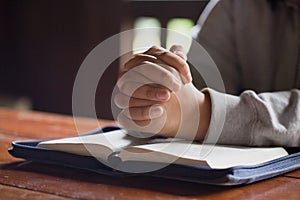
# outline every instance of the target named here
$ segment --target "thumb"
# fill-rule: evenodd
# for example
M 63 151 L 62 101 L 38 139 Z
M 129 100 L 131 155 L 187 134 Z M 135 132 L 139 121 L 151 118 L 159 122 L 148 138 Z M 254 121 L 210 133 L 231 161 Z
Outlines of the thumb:
M 187 61 L 186 51 L 185 53 L 184 48 L 180 45 L 172 45 L 170 49 L 170 53 L 171 52 L 178 56 L 185 61 Z M 188 83 L 192 81 L 192 78 L 191 73 L 189 68 L 186 70 L 188 70 L 188 74 L 186 75 L 182 75 L 181 73 L 181 77 L 182 77 L 184 81 L 182 82 L 187 83 Z

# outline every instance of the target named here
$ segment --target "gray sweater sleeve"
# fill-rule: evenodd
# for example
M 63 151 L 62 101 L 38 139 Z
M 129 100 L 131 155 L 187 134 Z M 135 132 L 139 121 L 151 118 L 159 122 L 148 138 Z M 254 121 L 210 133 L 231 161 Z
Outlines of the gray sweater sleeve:
M 217 142 L 223 144 L 248 145 L 253 146 L 270 146 L 274 145 L 285 146 L 300 146 L 300 91 L 295 89 L 290 91 L 257 94 L 252 91 L 245 91 L 240 96 L 236 96 L 220 93 L 211 89 L 204 89 L 203 92 L 207 92 L 210 94 L 212 103 L 212 112 L 211 121 L 206 140 L 206 142 Z

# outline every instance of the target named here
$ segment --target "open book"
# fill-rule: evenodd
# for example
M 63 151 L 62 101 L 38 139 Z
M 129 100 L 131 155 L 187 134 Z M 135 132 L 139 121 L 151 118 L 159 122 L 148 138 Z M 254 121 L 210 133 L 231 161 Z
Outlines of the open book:
M 122 162 L 127 161 L 141 161 L 163 163 L 173 163 L 186 165 L 207 166 L 211 168 L 218 169 L 240 166 L 254 165 L 269 161 L 289 154 L 284 149 L 279 147 L 265 148 L 255 148 L 236 146 L 213 145 L 197 143 L 193 143 L 182 139 L 160 138 L 138 138 L 128 135 L 125 130 L 116 130 L 100 134 L 88 135 L 45 141 L 39 143 L 38 146 L 43 148 L 65 152 L 85 156 L 93 156 L 106 162 L 109 162 L 111 156 L 117 156 Z

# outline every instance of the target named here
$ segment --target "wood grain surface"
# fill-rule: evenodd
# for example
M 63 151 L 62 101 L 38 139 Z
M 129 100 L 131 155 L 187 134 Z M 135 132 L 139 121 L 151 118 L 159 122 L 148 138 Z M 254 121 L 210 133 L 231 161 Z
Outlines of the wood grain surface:
M 140 176 L 135 176 L 123 178 L 111 177 L 81 170 L 26 161 L 14 158 L 9 155 L 7 150 L 11 145 L 11 141 L 18 140 L 49 139 L 77 135 L 77 130 L 72 117 L 46 113 L 22 111 L 15 111 L 3 108 L 0 108 L 0 199 L 91 199 L 126 199 L 130 200 L 141 199 L 243 199 L 300 199 L 300 169 L 275 178 L 244 186 L 224 187 L 190 183 L 159 178 Z M 77 121 L 82 132 L 94 129 L 96 120 L 82 118 Z M 115 124 L 110 121 L 100 120 L 100 126 L 111 125 Z

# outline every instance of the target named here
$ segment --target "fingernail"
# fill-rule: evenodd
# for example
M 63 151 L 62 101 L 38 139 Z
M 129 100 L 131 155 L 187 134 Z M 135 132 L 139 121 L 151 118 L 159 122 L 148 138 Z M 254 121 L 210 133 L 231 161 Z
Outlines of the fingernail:
M 184 84 L 188 84 L 188 83 L 192 82 L 192 77 L 190 71 L 188 74 L 184 76 L 184 75 L 181 76 L 184 83 Z
M 155 105 L 156 106 L 152 106 L 150 109 L 150 118 L 152 118 L 150 119 L 159 117 L 163 114 L 163 110 L 161 106 Z
M 158 100 L 168 100 L 169 98 L 169 93 L 166 91 L 160 91 L 156 93 L 156 96 Z

